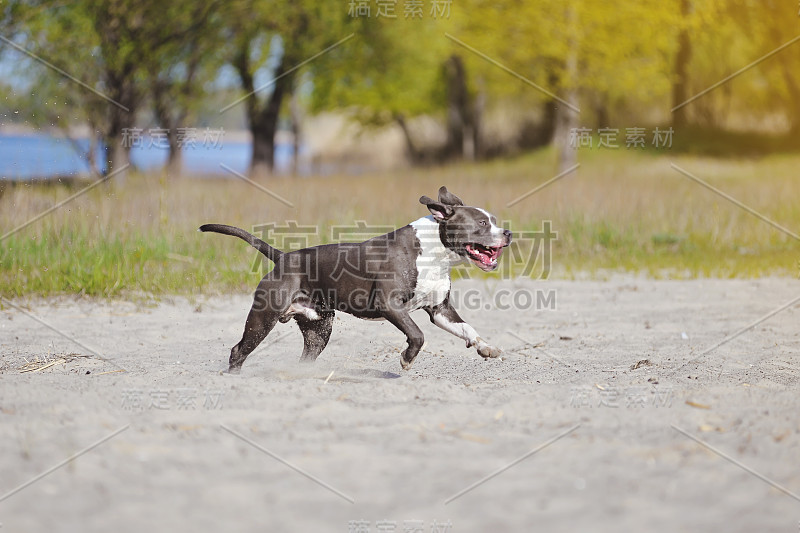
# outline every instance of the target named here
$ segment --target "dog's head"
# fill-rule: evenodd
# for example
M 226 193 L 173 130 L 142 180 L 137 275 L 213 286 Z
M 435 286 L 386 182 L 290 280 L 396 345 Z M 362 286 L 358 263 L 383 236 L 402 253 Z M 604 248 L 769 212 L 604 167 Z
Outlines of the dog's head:
M 484 271 L 491 271 L 497 268 L 502 249 L 510 244 L 512 236 L 511 232 L 498 226 L 496 217 L 484 210 L 476 207 L 464 206 L 462 200 L 442 186 L 439 190 L 438 202 L 424 195 L 420 199 L 420 203 L 427 206 L 440 228 L 439 234 L 443 244 L 457 254 L 471 261 Z

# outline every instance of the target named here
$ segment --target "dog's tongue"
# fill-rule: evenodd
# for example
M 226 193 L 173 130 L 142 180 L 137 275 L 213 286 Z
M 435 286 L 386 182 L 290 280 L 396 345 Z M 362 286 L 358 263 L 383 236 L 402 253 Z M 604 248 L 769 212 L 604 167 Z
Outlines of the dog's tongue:
M 499 257 L 501 250 L 498 248 L 476 247 L 469 246 L 471 250 L 477 253 L 477 256 L 482 264 L 486 265 L 490 265 Z

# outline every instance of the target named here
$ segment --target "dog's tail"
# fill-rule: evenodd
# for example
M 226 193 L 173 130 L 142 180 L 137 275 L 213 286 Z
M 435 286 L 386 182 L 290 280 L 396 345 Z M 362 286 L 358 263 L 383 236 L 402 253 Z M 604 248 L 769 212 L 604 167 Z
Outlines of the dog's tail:
M 279 250 L 271 246 L 262 240 L 242 229 L 228 225 L 218 224 L 204 224 L 198 229 L 203 232 L 214 232 L 237 237 L 245 241 L 272 261 L 276 263 L 283 253 Z

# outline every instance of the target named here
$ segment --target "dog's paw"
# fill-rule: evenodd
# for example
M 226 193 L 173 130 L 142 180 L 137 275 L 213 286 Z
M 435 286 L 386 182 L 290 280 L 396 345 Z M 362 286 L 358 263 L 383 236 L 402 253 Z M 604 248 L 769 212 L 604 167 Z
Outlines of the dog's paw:
M 477 348 L 478 354 L 485 359 L 492 358 L 497 358 L 501 356 L 503 352 L 503 350 L 485 343 L 478 343 Z
M 407 371 L 408 370 L 410 369 L 413 363 L 413 361 L 408 362 L 403 359 L 401 359 L 401 363 L 402 369 Z

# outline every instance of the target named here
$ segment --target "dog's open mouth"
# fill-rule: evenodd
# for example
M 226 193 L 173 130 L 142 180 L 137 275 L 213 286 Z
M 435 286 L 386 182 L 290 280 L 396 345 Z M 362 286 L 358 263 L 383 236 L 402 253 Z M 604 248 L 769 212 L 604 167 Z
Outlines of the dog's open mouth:
M 470 243 L 465 245 L 465 248 L 470 259 L 480 268 L 486 271 L 494 270 L 498 264 L 498 260 L 502 252 L 502 247 L 487 247 L 477 243 Z

